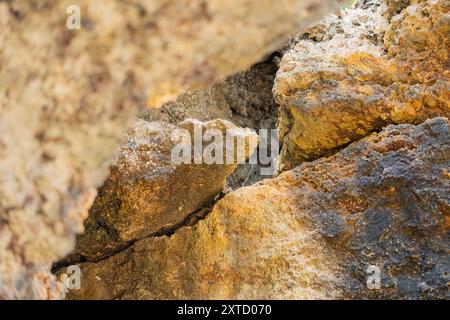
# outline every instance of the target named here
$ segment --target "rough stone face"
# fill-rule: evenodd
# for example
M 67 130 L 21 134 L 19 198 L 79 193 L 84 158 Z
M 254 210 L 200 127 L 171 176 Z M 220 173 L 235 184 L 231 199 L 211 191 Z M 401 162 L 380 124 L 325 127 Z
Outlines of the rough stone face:
M 275 128 L 278 114 L 277 109 L 274 104 L 272 90 L 277 67 L 274 61 L 274 57 L 269 57 L 266 61 L 260 62 L 246 70 L 233 75 L 204 90 L 193 90 L 182 94 L 175 100 L 164 104 L 160 109 L 148 109 L 139 117 L 148 121 L 163 121 L 176 124 L 188 118 L 193 118 L 202 121 L 207 121 L 215 119 L 222 119 L 230 121 L 241 127 L 248 127 L 253 129 L 266 128 L 270 127 Z
M 225 178 L 229 177 L 225 189 L 229 190 L 239 187 L 244 183 L 254 183 L 257 179 L 268 178 L 258 175 L 259 166 L 250 164 L 216 165 L 190 165 L 174 166 L 170 158 L 175 142 L 172 132 L 193 122 L 189 118 L 206 121 L 218 118 L 229 120 L 242 126 L 254 128 L 276 128 L 277 109 L 273 101 L 272 90 L 276 67 L 271 59 L 254 65 L 248 70 L 229 77 L 208 89 L 192 91 L 183 94 L 174 101 L 163 105 L 160 109 L 150 109 L 145 111 L 129 132 L 127 138 L 128 142 L 119 149 L 119 158 L 111 168 L 111 173 L 95 200 L 85 224 L 85 231 L 78 236 L 75 251 L 55 265 L 55 269 L 62 265 L 82 261 L 95 261 L 110 256 L 117 251 L 129 246 L 135 241 L 153 234 L 167 233 L 184 223 L 187 217 L 204 207 L 224 189 Z M 209 128 L 219 126 L 223 130 L 236 127 L 225 121 L 217 120 L 208 124 Z M 203 208 L 202 215 L 210 209 Z
M 100 262 L 79 264 L 82 270 L 81 290 L 69 291 L 69 299 L 144 299 L 287 298 L 291 299 L 308 298 L 448 298 L 449 245 L 450 143 L 449 121 L 444 118 L 435 118 L 417 126 L 407 124 L 392 126 L 352 144 L 333 156 L 306 163 L 271 180 L 266 180 L 253 186 L 239 189 L 220 200 L 209 215 L 194 226 L 181 228 L 172 235 L 148 238 L 137 242 L 126 250 Z M 381 288 L 376 290 L 367 288 L 368 266 L 380 267 L 381 273 Z
M 148 109 L 139 117 L 148 121 L 161 121 L 176 124 L 188 118 L 194 118 L 202 121 L 206 121 L 218 118 L 228 120 L 242 127 L 248 127 L 256 130 L 265 129 L 276 129 L 278 119 L 278 108 L 273 100 L 272 90 L 277 67 L 274 61 L 278 56 L 274 55 L 265 61 L 254 65 L 250 69 L 231 76 L 207 89 L 188 92 L 181 95 L 174 101 L 164 105 L 159 109 Z M 261 164 L 246 164 L 239 164 L 235 171 L 228 179 L 227 190 L 233 190 L 246 185 L 250 185 L 260 180 L 272 177 L 261 174 Z
M 100 191 L 85 223 L 86 231 L 77 237 L 75 255 L 81 255 L 83 260 L 94 261 L 105 258 L 136 241 L 154 234 L 167 232 L 183 223 L 190 215 L 204 208 L 222 192 L 227 178 L 236 168 L 237 163 L 226 164 L 225 154 L 222 164 L 195 164 L 193 157 L 189 154 L 190 164 L 174 164 L 171 154 L 175 146 L 181 142 L 175 130 L 184 129 L 190 132 L 192 145 L 190 147 L 193 153 L 194 143 L 194 127 L 205 132 L 209 130 L 219 130 L 223 135 L 223 140 L 214 142 L 226 144 L 225 136 L 228 130 L 237 130 L 237 134 L 245 140 L 245 158 L 252 154 L 258 142 L 258 135 L 251 130 L 239 128 L 226 120 L 216 120 L 203 123 L 196 120 L 185 120 L 177 126 L 163 122 L 149 122 L 139 119 L 128 132 L 127 141 L 120 149 L 118 157 L 111 168 L 111 174 Z M 206 152 L 209 142 L 204 141 L 202 152 Z
M 281 168 L 288 169 L 299 163 L 333 153 L 339 148 L 359 139 L 390 124 L 408 123 L 418 124 L 432 117 L 450 115 L 450 96 L 449 43 L 450 27 L 449 2 L 445 0 L 430 1 L 364 1 L 356 8 L 344 12 L 339 16 L 331 16 L 301 35 L 283 57 L 275 80 L 274 95 L 281 108 L 280 137 L 283 142 Z
M 131 124 L 139 109 L 149 101 L 152 106 L 159 105 L 186 89 L 209 85 L 223 77 L 246 68 L 275 49 L 289 33 L 340 5 L 340 0 L 287 0 L 191 1 L 187 0 L 125 1 L 114 0 L 96 1 L 80 0 L 75 2 L 81 8 L 81 30 L 66 29 L 67 9 L 74 2 L 67 0 L 16 0 L 0 2 L 0 156 L 0 298 L 52 298 L 58 296 L 59 290 L 48 271 L 51 262 L 66 255 L 73 247 L 75 233 L 82 229 L 82 223 L 99 187 L 107 175 L 108 167 L 123 133 Z

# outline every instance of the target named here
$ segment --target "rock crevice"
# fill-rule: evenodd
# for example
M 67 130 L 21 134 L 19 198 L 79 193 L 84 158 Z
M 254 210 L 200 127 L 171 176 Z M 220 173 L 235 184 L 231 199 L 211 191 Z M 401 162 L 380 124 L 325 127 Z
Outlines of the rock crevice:
M 448 178 L 450 136 L 448 119 L 436 118 L 417 126 L 409 125 L 389 126 L 380 133 L 372 135 L 352 144 L 334 156 L 303 164 L 272 179 L 236 190 L 217 202 L 210 214 L 203 220 L 191 227 L 183 227 L 170 237 L 152 238 L 138 241 L 131 247 L 110 258 L 97 263 L 82 263 L 82 289 L 69 292 L 69 299 L 246 299 L 290 299 L 373 298 L 442 299 L 447 297 L 448 266 L 448 214 L 446 196 L 450 190 Z M 375 291 L 367 287 L 367 269 L 370 265 L 382 269 L 381 289 Z

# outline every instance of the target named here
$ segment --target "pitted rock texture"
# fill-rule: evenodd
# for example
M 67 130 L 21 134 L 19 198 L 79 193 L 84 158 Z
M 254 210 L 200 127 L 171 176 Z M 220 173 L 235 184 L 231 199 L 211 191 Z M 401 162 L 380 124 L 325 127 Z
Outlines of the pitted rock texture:
M 448 0 L 404 1 L 361 1 L 356 8 L 342 12 L 340 16 L 331 16 L 299 36 L 283 57 L 276 77 L 274 91 L 275 100 L 280 104 L 280 138 L 283 142 L 281 169 L 286 170 L 300 163 L 333 153 L 340 148 L 388 125 L 404 123 L 418 124 L 434 116 L 450 116 L 450 74 L 449 65 L 450 5 Z
M 131 124 L 139 109 L 149 102 L 156 107 L 185 90 L 209 85 L 226 76 L 246 68 L 274 50 L 287 35 L 340 5 L 340 0 L 281 0 L 195 1 L 185 0 L 125 1 L 113 0 L 95 1 L 77 0 L 81 14 L 81 30 L 66 29 L 67 8 L 75 2 L 67 0 L 16 0 L 0 2 L 0 181 L 0 298 L 57 298 L 61 292 L 48 270 L 51 263 L 67 254 L 74 247 L 75 233 L 81 231 L 84 218 L 108 172 L 108 167 L 123 134 Z
M 215 119 L 222 119 L 230 121 L 239 126 L 255 129 L 264 128 L 275 128 L 278 114 L 277 108 L 274 104 L 272 91 L 275 75 L 278 69 L 274 60 L 277 56 L 275 54 L 264 61 L 253 65 L 249 69 L 230 76 L 207 89 L 190 91 L 182 94 L 175 100 L 165 104 L 160 109 L 148 109 L 139 117 L 148 121 L 163 121 L 176 124 L 188 118 L 194 118 L 201 121 L 207 121 Z
M 278 118 L 278 108 L 273 100 L 272 90 L 277 67 L 274 60 L 279 58 L 276 53 L 264 61 L 259 63 L 246 70 L 231 76 L 207 89 L 188 92 L 181 95 L 174 101 L 164 105 L 159 109 L 148 109 L 139 117 L 148 121 L 163 121 L 169 123 L 176 124 L 188 118 L 194 118 L 202 121 L 206 121 L 218 118 L 228 120 L 241 127 L 248 127 L 256 130 L 265 129 L 276 129 Z M 246 185 L 250 185 L 260 180 L 272 177 L 261 174 L 261 163 L 255 164 L 239 164 L 235 171 L 228 179 L 227 190 L 233 190 Z
M 261 182 L 226 195 L 206 218 L 192 227 L 181 228 L 172 235 L 144 239 L 118 254 L 97 263 L 80 263 L 83 276 L 80 290 L 69 291 L 69 299 L 181 299 L 186 298 L 197 299 L 326 298 L 417 298 L 448 299 L 449 246 L 450 142 L 449 121 L 444 118 L 435 118 L 417 126 L 405 124 L 389 126 L 380 133 L 372 135 L 352 144 L 333 156 L 306 163 L 282 174 L 278 178 Z M 369 265 L 379 267 L 381 271 L 381 288 L 372 290 L 367 287 Z
M 203 136 L 209 130 L 219 131 L 224 139 L 213 141 L 218 147 L 225 148 L 227 134 L 233 134 L 243 139 L 242 145 L 245 158 L 252 154 L 258 143 L 258 135 L 249 129 L 239 128 L 224 119 L 205 122 L 189 119 L 181 122 L 177 126 L 163 122 L 149 122 L 138 119 L 127 135 L 127 142 L 120 148 L 118 157 L 113 163 L 110 176 L 100 190 L 85 222 L 85 232 L 77 236 L 75 255 L 80 255 L 82 260 L 95 261 L 110 256 L 135 241 L 156 234 L 162 234 L 182 225 L 189 216 L 207 207 L 223 190 L 227 177 L 236 169 L 238 148 L 236 141 L 234 150 L 228 148 L 227 152 L 234 152 L 233 163 L 227 163 L 225 151 L 220 163 L 206 164 L 206 157 L 200 160 L 204 163 L 194 163 L 195 134 L 194 130 L 199 130 Z M 189 145 L 189 163 L 175 164 L 171 153 L 180 142 Z M 204 140 L 200 145 L 200 151 L 205 156 L 211 141 Z M 185 129 L 189 140 L 183 141 L 176 132 Z

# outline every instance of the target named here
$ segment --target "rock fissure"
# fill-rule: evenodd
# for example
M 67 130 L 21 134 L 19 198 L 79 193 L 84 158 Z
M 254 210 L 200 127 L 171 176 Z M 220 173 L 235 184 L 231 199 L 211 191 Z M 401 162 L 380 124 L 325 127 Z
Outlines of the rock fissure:
M 159 107 L 185 91 L 206 88 L 232 74 L 246 69 L 277 48 L 290 33 L 302 28 L 340 6 L 343 0 L 279 0 L 237 0 L 232 2 L 221 0 L 199 1 L 181 0 L 130 1 L 110 0 L 98 1 L 80 0 L 75 4 L 69 0 L 16 0 L 0 2 L 0 110 L 0 221 L 8 214 L 7 223 L 3 223 L 0 230 L 0 296 L 7 298 L 50 299 L 62 297 L 60 287 L 49 272 L 49 264 L 72 252 L 76 233 L 81 232 L 96 191 L 108 175 L 108 169 L 124 133 L 144 106 Z M 80 30 L 71 30 L 66 23 L 69 16 L 67 9 L 77 5 L 81 16 Z M 315 4 L 312 10 L 305 11 L 310 4 Z M 19 257 L 18 252 L 24 252 L 24 257 Z
M 138 241 L 139 241 L 151 238 L 164 237 L 170 237 L 176 233 L 180 228 L 187 227 L 192 227 L 200 221 L 206 218 L 216 203 L 225 195 L 221 193 L 216 196 L 214 201 L 207 206 L 198 209 L 187 216 L 183 221 L 172 226 L 163 228 L 153 233 L 142 238 L 132 240 L 123 244 L 123 246 L 105 256 L 98 259 L 90 259 L 87 257 L 79 254 L 71 255 L 64 260 L 57 262 L 53 264 L 51 272 L 56 274 L 63 268 L 65 268 L 71 265 L 88 262 L 97 263 L 112 257 L 117 254 L 119 254 L 133 246 Z

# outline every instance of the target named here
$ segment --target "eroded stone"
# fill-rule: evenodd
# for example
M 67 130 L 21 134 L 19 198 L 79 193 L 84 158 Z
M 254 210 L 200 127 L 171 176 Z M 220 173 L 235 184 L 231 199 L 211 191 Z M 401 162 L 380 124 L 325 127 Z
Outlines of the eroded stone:
M 153 235 L 171 231 L 175 227 L 181 227 L 187 217 L 206 207 L 223 191 L 227 177 L 234 171 L 237 165 L 236 156 L 238 152 L 236 143 L 234 150 L 226 149 L 226 134 L 239 134 L 244 143 L 245 158 L 252 154 L 258 142 L 257 134 L 252 130 L 239 128 L 225 120 L 217 120 L 206 122 L 188 119 L 181 122 L 177 126 L 163 122 L 149 122 L 138 119 L 127 135 L 127 142 L 121 146 L 117 157 L 111 169 L 111 174 L 100 191 L 85 223 L 85 232 L 77 237 L 75 255 L 80 255 L 83 260 L 94 261 L 105 258 L 130 245 L 134 241 Z M 199 130 L 203 134 L 210 130 L 218 130 L 224 139 L 213 142 L 224 152 L 222 161 L 214 164 L 207 164 L 206 152 L 212 141 L 200 141 L 200 150 L 205 156 L 200 163 L 194 163 L 194 130 Z M 182 142 L 176 132 L 181 129 L 185 129 L 190 138 L 189 142 L 188 164 L 184 163 L 176 164 L 172 156 L 173 149 Z M 225 152 L 234 152 L 233 163 L 227 163 Z
M 365 1 L 359 7 L 342 12 L 340 16 L 331 16 L 298 37 L 291 49 L 283 56 L 275 82 L 274 95 L 281 108 L 280 125 L 280 137 L 283 141 L 281 169 L 291 168 L 299 163 L 334 153 L 340 148 L 390 124 L 409 123 L 418 124 L 433 116 L 450 116 L 449 92 L 450 74 L 448 61 L 449 47 L 449 5 L 447 0 L 429 1 Z
M 407 298 L 448 299 L 449 241 L 449 178 L 450 148 L 449 121 L 444 118 L 435 118 L 417 126 L 405 125 L 389 126 L 381 132 L 351 144 L 334 156 L 306 163 L 271 180 L 267 180 L 226 195 L 206 218 L 191 227 L 183 227 L 170 236 L 155 237 L 139 241 L 129 248 L 99 263 L 80 263 L 83 275 L 82 289 L 69 292 L 68 299 L 249 299 Z M 380 289 L 369 289 L 369 267 L 381 270 Z
M 126 129 L 131 125 L 139 110 L 149 102 L 156 107 L 187 89 L 205 87 L 226 76 L 247 68 L 275 49 L 287 35 L 340 5 L 342 1 L 290 0 L 191 1 L 187 0 L 124 1 L 114 0 L 95 1 L 83 0 L 76 1 L 81 13 L 81 30 L 69 30 L 66 26 L 67 8 L 75 2 L 67 0 L 16 0 L 0 2 L 0 115 L 0 298 L 57 298 L 60 291 L 48 271 L 52 262 L 68 254 L 73 248 L 76 233 L 82 230 L 83 220 L 107 174 L 110 163 Z

